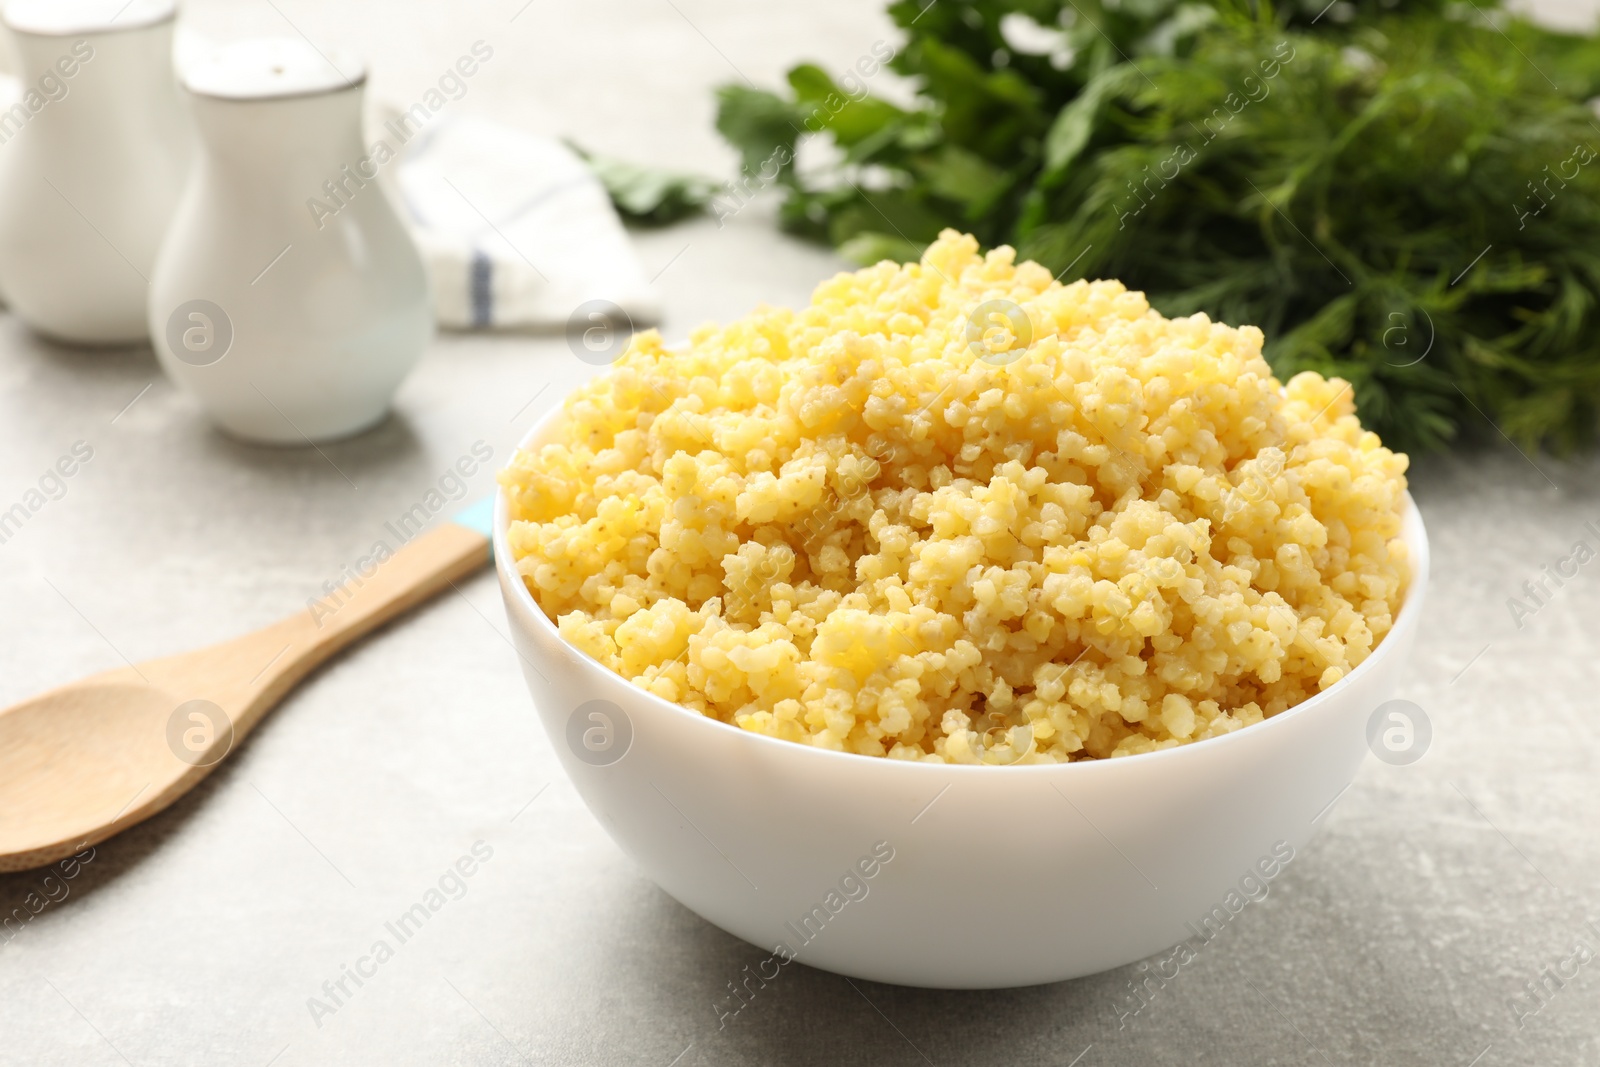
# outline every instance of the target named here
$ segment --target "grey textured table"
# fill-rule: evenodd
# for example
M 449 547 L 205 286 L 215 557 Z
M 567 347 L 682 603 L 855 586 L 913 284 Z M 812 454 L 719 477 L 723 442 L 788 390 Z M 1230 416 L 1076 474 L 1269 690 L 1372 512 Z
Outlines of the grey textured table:
M 0 876 L 0 914 L 58 897 L 0 939 L 0 1064 L 179 1064 L 838 1064 L 1136 1065 L 1153 1063 L 1539 1065 L 1600 1063 L 1600 963 L 1574 959 L 1575 938 L 1600 952 L 1600 867 L 1595 566 L 1586 567 L 1519 629 L 1505 602 L 1600 520 L 1595 467 L 1503 452 L 1419 464 L 1413 486 L 1434 538 L 1433 594 L 1404 695 L 1424 708 L 1435 732 L 1430 752 L 1411 767 L 1371 761 L 1294 863 L 1135 1018 L 1118 1019 L 1135 969 L 1007 993 L 933 992 L 873 985 L 793 967 L 722 1029 L 717 1015 L 730 983 L 765 954 L 701 922 L 638 875 L 576 798 L 530 710 L 491 577 L 484 575 L 362 645 L 315 676 L 197 791 L 154 820 L 100 847 L 70 881 L 46 887 L 41 873 Z M 0 704 L 117 663 L 193 647 L 264 624 L 301 606 L 480 439 L 503 461 L 522 427 L 589 372 L 559 340 L 442 336 L 400 396 L 396 417 L 366 437 L 317 451 L 249 449 L 218 436 L 161 377 L 148 351 L 81 352 L 50 346 L 0 317 L 0 509 L 10 505 L 79 440 L 94 457 L 0 552 Z M 873 4 L 597 3 L 566 9 L 518 0 L 340 4 L 195 1 L 190 16 L 211 34 L 304 32 L 354 44 L 374 60 L 378 93 L 410 100 L 474 39 L 492 40 L 498 56 L 459 105 L 661 163 L 722 172 L 732 160 L 710 131 L 709 86 L 742 75 L 765 84 L 802 56 L 842 66 L 890 32 Z M 772 232 L 769 206 L 754 205 L 721 229 L 706 221 L 638 237 L 667 297 L 669 337 L 765 301 L 797 304 L 838 262 Z M 463 893 L 328 1015 L 307 1008 L 477 841 L 492 850 Z M 1012 922 L 1001 882 L 965 921 Z M 1535 1015 L 1525 983 L 1551 990 Z

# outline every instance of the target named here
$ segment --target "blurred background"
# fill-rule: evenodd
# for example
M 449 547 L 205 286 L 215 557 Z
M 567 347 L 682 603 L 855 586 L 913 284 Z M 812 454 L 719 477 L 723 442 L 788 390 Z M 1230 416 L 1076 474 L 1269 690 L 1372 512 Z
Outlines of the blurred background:
M 571 789 L 528 706 L 492 577 L 482 576 L 332 664 L 282 706 L 216 774 L 166 813 L 98 848 L 65 895 L 0 940 L 0 1064 L 652 1064 L 1235 1064 L 1572 1064 L 1600 1062 L 1600 967 L 1570 967 L 1578 940 L 1600 952 L 1600 858 L 1593 627 L 1600 596 L 1587 573 L 1525 621 L 1507 603 L 1600 518 L 1593 459 L 1525 452 L 1480 426 L 1486 444 L 1418 457 L 1412 485 L 1434 539 L 1433 594 L 1404 695 L 1431 717 L 1432 750 L 1408 767 L 1372 762 L 1273 889 L 1133 1022 L 1119 1016 L 1137 968 L 1019 992 L 953 993 L 874 986 L 796 967 L 732 1023 L 718 1018 L 730 984 L 765 955 L 692 916 L 633 871 Z M 148 347 L 93 351 L 56 346 L 0 313 L 0 506 L 9 505 L 79 440 L 95 452 L 66 490 L 0 546 L 0 706 L 91 672 L 232 636 L 297 610 L 481 440 L 503 464 L 529 424 L 598 368 L 578 358 L 562 334 L 441 333 L 397 396 L 394 416 L 365 436 L 315 449 L 259 449 L 225 438 L 162 375 Z M 736 176 L 741 154 L 715 129 L 718 86 L 777 89 L 797 62 L 839 72 L 899 32 L 879 2 L 615 0 L 578 4 L 515 0 L 190 0 L 181 17 L 210 40 L 289 35 L 354 49 L 368 61 L 372 101 L 408 107 L 476 40 L 495 50 L 449 113 L 480 116 L 632 163 L 721 182 Z M 851 265 L 827 246 L 782 231 L 775 189 L 720 222 L 710 214 L 629 232 L 669 340 L 764 303 L 803 306 L 816 282 Z M 306 1004 L 477 840 L 495 850 L 465 896 L 331 1018 L 316 1019 Z M 1600 4 L 1545 0 L 1530 7 L 1547 24 L 1592 30 Z M 1013 922 L 1003 884 L 954 922 Z M 39 877 L 0 875 L 0 915 L 26 905 Z M 909 106 L 910 87 L 885 70 L 870 91 Z M 489 469 L 473 478 L 469 499 L 493 490 Z

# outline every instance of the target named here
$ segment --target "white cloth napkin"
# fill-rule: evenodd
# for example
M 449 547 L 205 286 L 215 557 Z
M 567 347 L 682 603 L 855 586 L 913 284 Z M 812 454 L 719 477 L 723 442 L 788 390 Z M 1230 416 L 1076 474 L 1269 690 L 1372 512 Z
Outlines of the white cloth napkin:
M 395 164 L 394 189 L 408 216 L 431 277 L 438 324 L 452 328 L 540 329 L 565 326 L 582 304 L 599 300 L 617 305 L 636 327 L 659 322 L 662 306 L 602 185 L 581 159 L 562 143 L 473 116 L 439 116 L 410 141 Z

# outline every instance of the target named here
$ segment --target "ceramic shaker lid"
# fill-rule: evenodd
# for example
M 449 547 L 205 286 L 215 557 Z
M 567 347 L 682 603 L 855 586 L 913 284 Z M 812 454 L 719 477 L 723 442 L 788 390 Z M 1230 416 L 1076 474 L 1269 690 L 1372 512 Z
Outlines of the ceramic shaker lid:
M 319 49 L 298 38 L 249 39 L 196 54 L 180 73 L 185 88 L 198 95 L 233 100 L 264 100 L 327 93 L 364 84 L 367 67 L 359 57 L 345 49 Z
M 104 33 L 145 28 L 175 18 L 176 0 L 7 0 L 3 9 L 3 21 L 14 31 L 41 36 L 61 36 Z

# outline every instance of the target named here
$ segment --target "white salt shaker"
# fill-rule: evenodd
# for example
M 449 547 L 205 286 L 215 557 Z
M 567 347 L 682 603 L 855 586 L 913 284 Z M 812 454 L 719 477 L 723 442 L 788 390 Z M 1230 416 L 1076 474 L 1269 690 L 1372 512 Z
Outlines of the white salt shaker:
M 420 254 L 376 178 L 391 157 L 364 148 L 360 137 L 365 70 L 360 60 L 341 50 L 320 51 L 297 39 L 246 41 L 212 51 L 181 72 L 199 133 L 199 148 L 186 190 L 157 261 L 149 298 L 149 328 L 161 366 L 233 436 L 262 443 L 301 444 L 353 435 L 382 420 L 401 381 L 417 362 L 432 336 L 433 322 L 427 282 Z
M 175 86 L 172 61 L 174 0 L 9 0 L 0 14 L 12 37 L 23 99 L 0 114 L 0 286 L 15 313 L 35 330 L 71 343 L 97 345 L 138 343 L 146 338 L 147 280 L 188 169 L 191 138 Z

